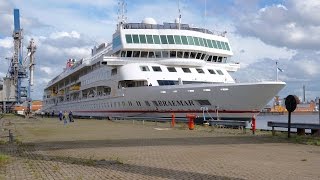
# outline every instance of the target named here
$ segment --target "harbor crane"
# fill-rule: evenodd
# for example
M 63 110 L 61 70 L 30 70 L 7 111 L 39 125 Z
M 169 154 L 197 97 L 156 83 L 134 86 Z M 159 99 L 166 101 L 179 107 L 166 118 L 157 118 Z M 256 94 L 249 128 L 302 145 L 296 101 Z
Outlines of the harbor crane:
M 31 39 L 27 48 L 27 56 L 23 58 L 23 50 L 22 41 L 23 37 L 22 30 L 20 26 L 20 16 L 19 9 L 14 9 L 13 13 L 14 17 L 14 28 L 12 37 L 14 42 L 14 49 L 12 58 L 7 58 L 10 62 L 9 68 L 6 77 L 4 77 L 2 89 L 0 91 L 2 94 L 2 98 L 0 99 L 3 103 L 3 112 L 6 112 L 6 107 L 11 107 L 16 104 L 20 104 L 27 101 L 27 112 L 30 112 L 31 108 L 31 87 L 34 83 L 34 74 L 35 60 L 34 56 L 36 51 L 36 47 L 35 43 L 33 39 Z M 27 87 L 23 86 L 22 83 L 24 79 L 28 79 L 28 83 Z

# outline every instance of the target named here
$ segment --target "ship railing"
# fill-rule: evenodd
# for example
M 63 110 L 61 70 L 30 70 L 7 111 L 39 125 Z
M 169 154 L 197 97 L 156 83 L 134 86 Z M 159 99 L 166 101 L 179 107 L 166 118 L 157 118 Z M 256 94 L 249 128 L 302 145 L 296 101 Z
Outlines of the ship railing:
M 220 36 L 225 37 L 226 33 L 226 31 L 221 32 L 217 31 L 212 31 L 204 28 L 190 27 L 189 24 L 180 24 L 180 28 L 178 24 L 179 23 L 163 23 L 163 25 L 161 24 L 154 24 L 136 23 L 126 23 L 128 24 L 124 24 L 123 28 L 126 29 L 175 29 L 188 30 L 195 31 L 207 34 L 217 35 Z

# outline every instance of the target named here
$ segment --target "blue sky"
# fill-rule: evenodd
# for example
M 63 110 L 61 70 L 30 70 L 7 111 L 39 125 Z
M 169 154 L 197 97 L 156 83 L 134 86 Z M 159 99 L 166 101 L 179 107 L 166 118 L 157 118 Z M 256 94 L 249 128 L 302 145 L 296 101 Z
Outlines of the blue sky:
M 240 82 L 268 80 L 275 80 L 275 61 L 285 71 L 279 74 L 279 79 L 285 81 L 288 85 L 279 93 L 282 98 L 292 93 L 302 98 L 302 86 L 306 85 L 307 100 L 311 100 L 320 95 L 320 50 L 320 15 L 318 11 L 320 7 L 320 1 L 310 0 L 207 0 L 207 17 L 204 21 L 204 0 L 180 0 L 182 22 L 192 24 L 196 26 L 204 26 L 211 30 L 226 31 L 234 53 L 233 60 L 241 63 L 241 69 L 232 75 Z M 0 2 L 0 76 L 5 76 L 8 68 L 8 62 L 4 59 L 12 55 L 12 40 L 11 35 L 13 27 L 13 19 L 12 14 L 13 8 L 20 8 L 21 24 L 24 30 L 24 43 L 27 44 L 31 37 L 35 39 L 38 47 L 36 55 L 37 62 L 35 75 L 36 79 L 32 94 L 33 99 L 41 99 L 43 88 L 49 80 L 60 73 L 65 65 L 65 61 L 70 58 L 80 58 L 88 56 L 92 47 L 101 43 L 110 41 L 117 21 L 117 0 L 31 0 L 27 1 L 15 0 L 5 0 Z M 158 23 L 167 22 L 173 22 L 178 15 L 178 1 L 168 0 L 155 0 L 151 1 L 141 0 L 127 0 L 127 16 L 129 22 L 139 22 L 146 17 L 153 17 Z

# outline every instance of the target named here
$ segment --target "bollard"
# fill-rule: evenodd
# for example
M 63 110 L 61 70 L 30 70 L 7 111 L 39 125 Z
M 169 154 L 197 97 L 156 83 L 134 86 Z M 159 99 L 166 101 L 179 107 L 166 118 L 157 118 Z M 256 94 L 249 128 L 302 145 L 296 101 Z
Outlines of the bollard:
M 256 119 L 254 114 L 252 117 L 251 127 L 253 128 L 251 128 L 253 136 L 255 134 L 256 128 Z
M 196 115 L 192 114 L 187 114 L 188 122 L 188 124 L 189 130 L 193 130 L 194 128 L 194 121 L 196 117 Z
M 175 125 L 175 114 L 173 112 L 171 116 L 172 117 L 171 126 L 173 129 Z
M 8 139 L 9 137 L 9 143 L 13 143 L 14 139 L 13 136 L 13 132 L 12 134 L 11 130 L 9 130 L 9 134 Z

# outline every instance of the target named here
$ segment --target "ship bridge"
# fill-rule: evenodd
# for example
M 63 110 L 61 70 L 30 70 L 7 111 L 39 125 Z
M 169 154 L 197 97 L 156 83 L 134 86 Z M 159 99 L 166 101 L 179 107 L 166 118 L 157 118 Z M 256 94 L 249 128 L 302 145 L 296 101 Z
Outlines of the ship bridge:
M 233 55 L 230 45 L 225 33 L 216 33 L 206 29 L 191 27 L 187 24 L 171 23 L 157 24 L 152 18 L 148 18 L 141 23 L 130 23 L 122 24 L 118 31 L 113 36 L 112 52 L 120 57 L 149 58 L 179 58 L 198 59 L 213 62 L 226 63 L 229 58 Z

